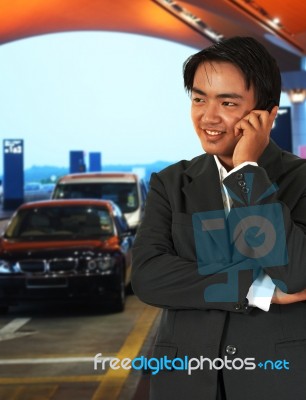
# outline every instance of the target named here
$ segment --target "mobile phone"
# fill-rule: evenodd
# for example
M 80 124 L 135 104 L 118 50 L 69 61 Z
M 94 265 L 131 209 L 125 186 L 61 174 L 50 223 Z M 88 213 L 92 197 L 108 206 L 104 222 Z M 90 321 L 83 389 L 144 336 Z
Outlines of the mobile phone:
M 270 113 L 275 105 L 276 105 L 274 101 L 273 100 L 269 102 L 266 108 L 266 110 Z

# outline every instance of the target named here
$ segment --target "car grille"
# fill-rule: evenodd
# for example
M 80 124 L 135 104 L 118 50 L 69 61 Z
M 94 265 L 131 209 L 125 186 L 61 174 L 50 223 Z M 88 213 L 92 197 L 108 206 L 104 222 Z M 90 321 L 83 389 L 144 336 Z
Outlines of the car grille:
M 21 272 L 28 273 L 35 273 L 58 272 L 68 272 L 73 271 L 77 268 L 78 260 L 71 258 L 63 259 L 39 260 L 23 260 L 18 262 Z
M 41 272 L 45 272 L 46 268 L 45 263 L 44 261 L 40 261 L 31 260 L 27 261 L 20 261 L 19 263 L 19 267 L 21 271 L 27 273 L 27 272 L 36 273 Z

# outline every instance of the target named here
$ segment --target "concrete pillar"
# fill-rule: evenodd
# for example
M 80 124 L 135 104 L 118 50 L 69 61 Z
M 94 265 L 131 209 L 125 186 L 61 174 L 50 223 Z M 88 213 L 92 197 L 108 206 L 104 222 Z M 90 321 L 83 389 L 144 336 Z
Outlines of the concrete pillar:
M 299 155 L 299 146 L 306 145 L 306 105 L 305 101 L 306 93 L 306 58 L 301 58 L 301 71 L 294 71 L 286 72 L 282 73 L 282 90 L 288 93 L 292 105 L 291 109 L 292 125 L 292 143 L 293 153 Z M 295 93 L 299 93 L 302 97 L 302 101 L 298 99 L 297 103 L 293 95 Z
M 299 146 L 306 145 L 306 102 L 304 101 L 301 103 L 292 103 L 291 111 L 292 123 L 292 139 L 293 153 L 299 156 Z

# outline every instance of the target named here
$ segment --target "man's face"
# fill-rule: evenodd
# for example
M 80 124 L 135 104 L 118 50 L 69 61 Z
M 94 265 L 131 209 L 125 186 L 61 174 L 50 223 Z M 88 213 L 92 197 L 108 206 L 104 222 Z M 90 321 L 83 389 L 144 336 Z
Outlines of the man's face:
M 206 62 L 198 66 L 195 74 L 193 83 L 191 115 L 195 130 L 200 139 L 204 151 L 210 154 L 217 155 L 223 164 L 232 168 L 232 157 L 234 149 L 241 136 L 234 137 L 234 125 L 255 107 L 255 95 L 252 87 L 247 90 L 244 78 L 242 72 L 232 64 L 227 62 Z

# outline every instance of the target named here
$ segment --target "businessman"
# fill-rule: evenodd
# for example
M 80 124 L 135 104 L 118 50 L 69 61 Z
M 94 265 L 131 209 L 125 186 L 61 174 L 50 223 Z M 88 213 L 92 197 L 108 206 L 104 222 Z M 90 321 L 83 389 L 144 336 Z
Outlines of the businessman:
M 163 310 L 153 353 L 156 359 L 166 358 L 173 361 L 172 366 L 152 375 L 150 395 L 152 400 L 273 400 L 304 399 L 306 391 L 305 367 L 306 363 L 306 248 L 306 161 L 280 149 L 269 137 L 277 113 L 281 90 L 281 79 L 279 69 L 274 59 L 260 43 L 250 37 L 233 37 L 219 42 L 191 56 L 183 65 L 184 85 L 191 99 L 191 115 L 194 128 L 205 153 L 189 161 L 183 160 L 152 176 L 143 223 L 138 231 L 134 246 L 132 282 L 135 293 L 141 300 Z M 180 360 L 190 360 L 194 368 L 188 371 Z

